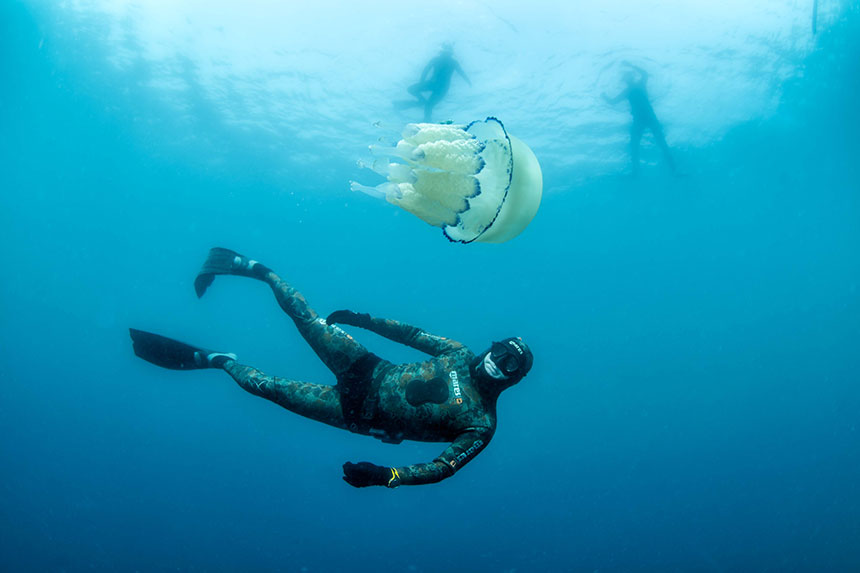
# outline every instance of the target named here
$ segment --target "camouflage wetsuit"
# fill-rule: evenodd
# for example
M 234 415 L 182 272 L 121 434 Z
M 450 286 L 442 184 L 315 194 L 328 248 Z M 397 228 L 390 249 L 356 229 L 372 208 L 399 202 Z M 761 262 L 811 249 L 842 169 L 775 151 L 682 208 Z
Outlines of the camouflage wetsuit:
M 338 379 L 336 386 L 302 382 L 271 376 L 232 360 L 221 366 L 247 391 L 270 400 L 297 414 L 335 426 L 396 443 L 404 439 L 431 442 L 452 442 L 443 452 L 431 462 L 390 469 L 392 474 L 387 486 L 416 485 L 437 482 L 451 476 L 485 447 L 492 437 L 496 426 L 496 401 L 500 391 L 511 384 L 498 385 L 484 384 L 470 373 L 470 366 L 477 356 L 461 343 L 431 334 L 403 323 L 340 311 L 359 319 L 351 322 L 392 340 L 430 354 L 432 358 L 422 362 L 395 365 L 374 355 L 338 326 L 328 323 L 311 309 L 303 296 L 273 272 L 266 269 L 265 277 L 255 276 L 270 285 L 280 306 L 293 320 L 304 338 Z

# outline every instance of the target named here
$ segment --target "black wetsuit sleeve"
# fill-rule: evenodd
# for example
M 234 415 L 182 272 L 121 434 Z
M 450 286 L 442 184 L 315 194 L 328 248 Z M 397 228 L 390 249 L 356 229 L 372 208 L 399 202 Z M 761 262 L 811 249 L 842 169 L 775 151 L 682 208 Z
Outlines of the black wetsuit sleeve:
M 438 482 L 451 476 L 472 459 L 488 445 L 493 433 L 488 429 L 474 429 L 459 435 L 451 445 L 447 448 L 431 463 L 416 464 L 404 467 L 393 468 L 393 472 L 399 479 L 396 485 L 420 485 Z
M 398 321 L 371 317 L 369 321 L 361 326 L 381 336 L 434 356 L 438 356 L 447 352 L 461 349 L 465 346 L 459 342 L 446 338 L 428 333 L 421 329 Z

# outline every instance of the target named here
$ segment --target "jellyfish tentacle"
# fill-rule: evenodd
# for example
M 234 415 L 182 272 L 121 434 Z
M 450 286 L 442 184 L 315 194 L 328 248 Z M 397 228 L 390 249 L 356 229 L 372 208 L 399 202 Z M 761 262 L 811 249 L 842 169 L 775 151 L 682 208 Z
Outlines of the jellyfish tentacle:
M 387 182 L 373 187 L 364 185 L 354 181 L 350 181 L 350 189 L 353 191 L 359 191 L 375 198 L 389 200 L 392 198 L 398 198 L 403 194 L 398 184 Z
M 415 184 L 418 178 L 417 172 L 408 165 L 397 163 L 388 163 L 388 176 L 393 181 Z
M 417 146 L 423 143 L 438 141 L 454 141 L 475 138 L 465 130 L 465 126 L 421 123 L 422 124 L 408 124 L 402 133 L 403 139 L 404 140 Z
M 398 198 L 387 198 L 390 202 L 400 207 L 416 216 L 432 226 L 443 228 L 446 226 L 456 224 L 458 217 L 458 213 L 454 210 L 436 200 L 429 199 L 421 193 L 417 191 L 410 185 L 404 183 L 402 196 Z
M 387 158 L 378 158 L 369 163 L 359 159 L 356 164 L 361 168 L 367 168 L 385 177 L 389 178 L 390 181 L 398 183 L 403 182 L 414 183 L 417 177 L 414 171 L 409 165 L 389 162 Z

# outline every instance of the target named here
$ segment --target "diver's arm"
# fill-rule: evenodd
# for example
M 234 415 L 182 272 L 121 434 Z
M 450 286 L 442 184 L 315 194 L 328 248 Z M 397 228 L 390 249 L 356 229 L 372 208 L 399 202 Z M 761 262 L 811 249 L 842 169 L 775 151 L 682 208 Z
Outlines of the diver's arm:
M 438 356 L 445 353 L 463 348 L 462 343 L 429 333 L 417 327 L 393 320 L 372 317 L 365 313 L 357 313 L 347 310 L 332 312 L 325 321 L 329 324 L 346 324 L 366 329 L 391 340 L 411 347 L 434 356 Z
M 394 488 L 400 485 L 420 485 L 439 482 L 451 476 L 487 446 L 492 436 L 492 431 L 488 428 L 479 428 L 465 432 L 457 437 L 453 443 L 432 462 L 401 467 L 390 467 L 378 466 L 369 462 L 362 462 L 355 464 L 348 462 L 343 465 L 344 475 L 343 479 L 355 487 L 365 487 L 375 485 L 384 485 L 390 488 Z
M 470 80 L 464 72 L 459 64 L 460 63 L 455 63 L 455 71 L 468 83 L 471 88 L 472 84 Z
M 610 97 L 604 91 L 601 95 L 602 97 L 608 104 L 613 105 L 623 100 L 627 97 L 628 91 L 629 90 L 625 89 L 615 97 Z
M 459 435 L 450 446 L 443 451 L 436 459 L 432 462 L 391 469 L 398 479 L 388 487 L 395 487 L 399 485 L 420 485 L 439 482 L 453 475 L 487 446 L 492 436 L 492 430 L 482 428 L 471 430 Z
M 647 82 L 649 76 L 647 72 L 642 68 L 627 61 L 624 61 L 623 64 L 629 67 L 633 70 L 637 72 L 640 76 L 639 81 L 643 83 Z

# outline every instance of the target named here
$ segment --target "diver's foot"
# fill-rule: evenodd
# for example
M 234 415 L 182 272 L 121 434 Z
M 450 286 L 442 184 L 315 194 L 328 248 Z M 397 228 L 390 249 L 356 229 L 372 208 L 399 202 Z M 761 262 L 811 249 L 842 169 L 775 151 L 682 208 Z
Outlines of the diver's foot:
M 233 353 L 209 352 L 202 350 L 194 352 L 194 359 L 199 368 L 223 368 L 228 361 L 233 361 L 237 360 L 237 356 Z
M 271 270 L 261 263 L 228 249 L 216 247 L 211 249 L 194 283 L 194 287 L 198 297 L 202 297 L 214 280 L 215 276 L 219 274 L 226 274 L 249 277 L 264 280 Z

